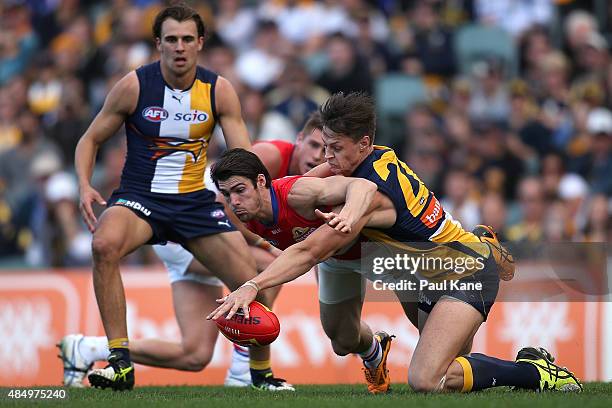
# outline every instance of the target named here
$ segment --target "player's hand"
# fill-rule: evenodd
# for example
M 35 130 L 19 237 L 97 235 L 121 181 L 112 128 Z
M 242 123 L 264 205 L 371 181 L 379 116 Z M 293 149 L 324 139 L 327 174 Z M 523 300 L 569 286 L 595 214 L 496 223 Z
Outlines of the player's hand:
M 257 291 L 253 286 L 242 286 L 223 298 L 215 300 L 219 303 L 223 303 L 219 307 L 209 314 L 206 318 L 208 320 L 215 320 L 227 313 L 226 319 L 231 319 L 241 308 L 246 319 L 249 319 L 249 305 L 256 299 Z
M 94 233 L 97 222 L 97 219 L 93 211 L 92 205 L 94 201 L 102 205 L 106 205 L 106 202 L 96 190 L 90 186 L 86 187 L 81 187 L 79 209 L 84 220 L 90 232 Z
M 333 228 L 337 231 L 345 233 L 351 233 L 352 230 L 351 225 L 352 223 L 340 214 L 333 212 L 323 212 L 315 208 L 315 215 L 319 218 L 325 221 L 329 226 Z

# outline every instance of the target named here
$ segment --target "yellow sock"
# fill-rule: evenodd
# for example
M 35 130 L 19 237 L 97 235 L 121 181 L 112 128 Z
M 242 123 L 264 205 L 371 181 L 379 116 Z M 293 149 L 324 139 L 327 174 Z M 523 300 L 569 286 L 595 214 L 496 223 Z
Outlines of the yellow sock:
M 262 371 L 266 371 L 271 369 L 271 361 L 270 359 L 261 361 L 262 360 L 255 360 L 251 359 L 249 362 L 250 369 L 253 370 Z
M 117 338 L 109 340 L 108 344 L 109 350 L 114 349 L 120 348 L 127 349 L 129 348 L 129 340 L 126 336 L 125 338 Z

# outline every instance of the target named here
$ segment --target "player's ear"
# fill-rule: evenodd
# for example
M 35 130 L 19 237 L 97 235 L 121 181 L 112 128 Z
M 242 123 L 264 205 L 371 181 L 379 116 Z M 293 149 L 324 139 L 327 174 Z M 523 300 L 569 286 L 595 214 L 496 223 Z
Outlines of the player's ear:
M 296 141 L 296 143 L 301 143 L 303 141 L 304 137 L 304 133 L 305 132 L 301 131 L 297 134 Z
M 156 37 L 155 40 L 155 44 L 157 51 L 161 51 L 161 39 L 158 37 Z
M 365 135 L 360 139 L 359 144 L 360 151 L 362 151 L 369 147 L 371 143 L 371 139 L 369 135 Z
M 203 49 L 204 43 L 204 37 L 198 37 L 198 51 L 201 51 Z
M 257 179 L 257 187 L 260 188 L 265 188 L 266 184 L 266 179 L 265 175 L 261 174 L 258 174 Z

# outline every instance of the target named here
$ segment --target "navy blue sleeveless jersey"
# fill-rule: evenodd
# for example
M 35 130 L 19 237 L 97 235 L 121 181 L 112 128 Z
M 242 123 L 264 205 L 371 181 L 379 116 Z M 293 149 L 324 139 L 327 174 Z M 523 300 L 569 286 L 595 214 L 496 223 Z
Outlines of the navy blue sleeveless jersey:
M 121 190 L 127 191 L 163 193 L 169 194 L 188 193 L 205 189 L 204 174 L 207 158 L 207 148 L 216 120 L 215 97 L 216 74 L 201 67 L 197 67 L 196 77 L 191 87 L 186 90 L 174 90 L 163 80 L 159 61 L 136 69 L 140 89 L 137 108 L 125 121 L 127 140 L 127 155 L 121 181 Z

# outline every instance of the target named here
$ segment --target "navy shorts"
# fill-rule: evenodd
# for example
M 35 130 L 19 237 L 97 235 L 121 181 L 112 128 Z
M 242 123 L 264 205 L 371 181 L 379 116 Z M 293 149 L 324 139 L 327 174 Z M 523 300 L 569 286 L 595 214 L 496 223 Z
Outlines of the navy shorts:
M 499 288 L 499 276 L 496 263 L 493 256 L 489 256 L 485 262 L 485 267 L 472 275 L 456 280 L 452 286 L 449 281 L 446 281 L 446 287 L 440 289 L 432 290 L 425 289 L 419 292 L 419 303 L 418 308 L 426 313 L 430 313 L 438 300 L 443 297 L 447 297 L 461 301 L 470 305 L 480 312 L 486 322 L 489 313 L 495 301 Z M 480 283 L 481 290 L 473 289 L 476 283 Z
M 108 202 L 108 207 L 117 206 L 124 206 L 149 223 L 153 231 L 153 237 L 147 244 L 162 244 L 170 241 L 182 244 L 193 238 L 226 232 L 236 231 L 225 213 L 223 205 L 215 201 L 215 194 L 209 190 L 205 189 L 190 193 L 176 194 L 168 194 L 148 192 L 135 192 L 118 189 L 114 191 Z

